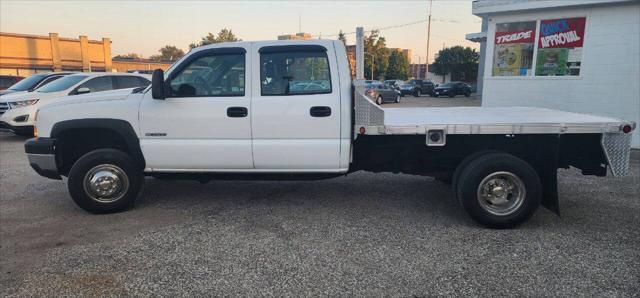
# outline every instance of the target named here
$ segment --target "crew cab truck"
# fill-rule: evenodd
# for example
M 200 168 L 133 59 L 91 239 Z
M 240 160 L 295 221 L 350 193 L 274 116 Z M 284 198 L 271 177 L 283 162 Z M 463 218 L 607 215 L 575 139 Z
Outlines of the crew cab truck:
M 527 220 L 541 204 L 558 213 L 557 168 L 579 167 L 584 175 L 624 175 L 628 172 L 631 133 L 636 123 L 609 118 L 534 108 L 404 108 L 382 109 L 365 95 L 362 81 L 352 82 L 345 48 L 340 41 L 315 40 L 311 41 L 272 41 L 223 43 L 195 48 L 166 71 L 154 70 L 151 86 L 130 91 L 111 91 L 58 100 L 39 109 L 36 118 L 37 137 L 26 141 L 25 148 L 31 166 L 43 176 L 56 179 L 66 176 L 71 197 L 82 208 L 93 213 L 115 212 L 131 206 L 141 191 L 145 176 L 167 179 L 320 179 L 342 176 L 358 171 L 402 173 L 435 177 L 452 186 L 463 209 L 480 224 L 496 228 L 513 227 Z

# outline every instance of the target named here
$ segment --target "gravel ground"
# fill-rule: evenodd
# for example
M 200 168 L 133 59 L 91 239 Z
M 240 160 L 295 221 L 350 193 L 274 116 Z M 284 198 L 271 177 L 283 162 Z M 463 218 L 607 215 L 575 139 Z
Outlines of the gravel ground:
M 490 230 L 479 227 L 458 208 L 448 187 L 431 179 L 404 175 L 359 173 L 336 179 L 306 182 L 248 182 L 220 181 L 204 184 L 196 182 L 147 179 L 145 192 L 133 210 L 111 215 L 91 215 L 76 207 L 68 195 L 65 182 L 42 178 L 29 168 L 22 147 L 24 139 L 0 132 L 0 296 L 93 296 L 97 295 L 194 296 L 214 295 L 249 296 L 548 296 L 640 296 L 640 153 L 633 152 L 632 176 L 624 178 L 583 177 L 575 170 L 562 170 L 559 177 L 562 217 L 558 217 L 545 209 L 540 209 L 529 222 L 514 230 Z

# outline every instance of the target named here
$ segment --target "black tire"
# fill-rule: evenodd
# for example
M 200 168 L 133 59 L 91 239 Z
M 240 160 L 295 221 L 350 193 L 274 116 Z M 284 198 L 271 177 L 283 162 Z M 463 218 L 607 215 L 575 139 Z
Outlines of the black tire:
M 454 171 L 452 177 L 452 182 L 451 184 L 454 190 L 457 199 L 457 186 L 461 172 L 467 167 L 467 166 L 470 162 L 483 155 L 493 153 L 501 153 L 500 151 L 494 150 L 484 150 L 482 151 L 478 151 L 470 154 L 463 159 L 458 165 Z
M 464 96 L 467 97 L 469 97 L 471 93 L 467 91 L 468 92 L 465 92 Z
M 383 103 L 383 98 L 380 94 L 377 98 L 376 102 L 378 105 L 382 105 Z
M 132 206 L 140 192 L 144 183 L 143 169 L 139 167 L 135 161 L 127 154 L 119 150 L 113 149 L 97 149 L 86 154 L 79 158 L 72 167 L 68 176 L 68 188 L 71 195 L 76 204 L 83 209 L 94 214 L 109 213 L 120 211 Z M 120 174 L 126 175 L 126 179 L 128 187 L 122 187 L 117 197 L 112 201 L 106 200 L 102 201 L 92 198 L 90 191 L 85 188 L 85 177 L 94 169 L 105 166 L 110 167 Z
M 433 97 L 437 98 L 440 96 L 438 94 L 434 94 Z
M 421 91 L 419 90 L 415 90 L 414 92 L 414 96 L 416 97 L 420 97 L 421 95 Z
M 400 95 L 396 95 L 396 98 L 395 103 L 400 103 L 400 98 L 401 96 Z
M 456 189 L 458 200 L 469 216 L 482 225 L 492 228 L 510 228 L 520 225 L 532 216 L 540 205 L 542 190 L 541 182 L 535 170 L 526 162 L 514 156 L 504 153 L 488 153 L 480 156 L 468 163 L 459 176 Z M 516 195 L 504 195 L 505 205 L 511 207 L 506 209 L 504 213 L 495 213 L 501 206 L 493 204 L 479 196 L 481 183 L 490 177 L 501 177 L 505 175 L 515 177 L 522 186 L 514 189 L 523 189 Z
M 449 93 L 449 97 L 451 98 L 455 97 L 455 94 L 453 93 Z

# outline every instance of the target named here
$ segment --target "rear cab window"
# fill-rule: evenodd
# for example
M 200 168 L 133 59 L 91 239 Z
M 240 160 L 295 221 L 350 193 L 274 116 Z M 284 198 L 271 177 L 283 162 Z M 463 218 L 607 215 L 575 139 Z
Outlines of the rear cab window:
M 329 62 L 325 47 L 319 46 L 268 46 L 260 49 L 260 79 L 261 95 L 266 96 L 307 95 L 332 93 L 332 89 Z

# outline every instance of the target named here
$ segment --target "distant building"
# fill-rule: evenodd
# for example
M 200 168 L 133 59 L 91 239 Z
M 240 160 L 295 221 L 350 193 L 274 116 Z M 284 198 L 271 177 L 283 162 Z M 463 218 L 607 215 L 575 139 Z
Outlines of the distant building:
M 310 33 L 306 33 L 302 32 L 301 33 L 282 35 L 280 35 L 276 38 L 279 40 L 307 40 L 312 39 L 312 35 Z
M 555 1 L 520 0 L 475 0 L 472 6 L 472 13 L 482 19 L 482 32 L 467 35 L 467 39 L 481 43 L 478 82 L 478 93 L 482 94 L 482 106 L 524 106 L 557 109 L 566 111 L 599 115 L 640 122 L 640 35 L 640 0 L 577 0 Z M 632 146 L 640 149 L 640 128 L 634 132 Z
M 51 33 L 47 36 L 32 35 L 0 32 L 0 74 L 27 76 L 35 73 L 59 71 L 96 72 L 126 71 L 131 70 L 167 69 L 171 64 L 151 61 L 144 59 L 111 59 L 111 41 L 108 37 L 101 40 L 89 40 L 85 35 L 78 38 L 71 38 L 59 37 L 57 33 Z
M 410 77 L 416 79 L 425 79 L 426 65 L 424 64 L 410 64 Z M 429 72 L 427 79 L 431 81 L 436 84 L 440 84 L 451 81 L 451 74 L 444 75 L 446 76 L 439 75 Z

